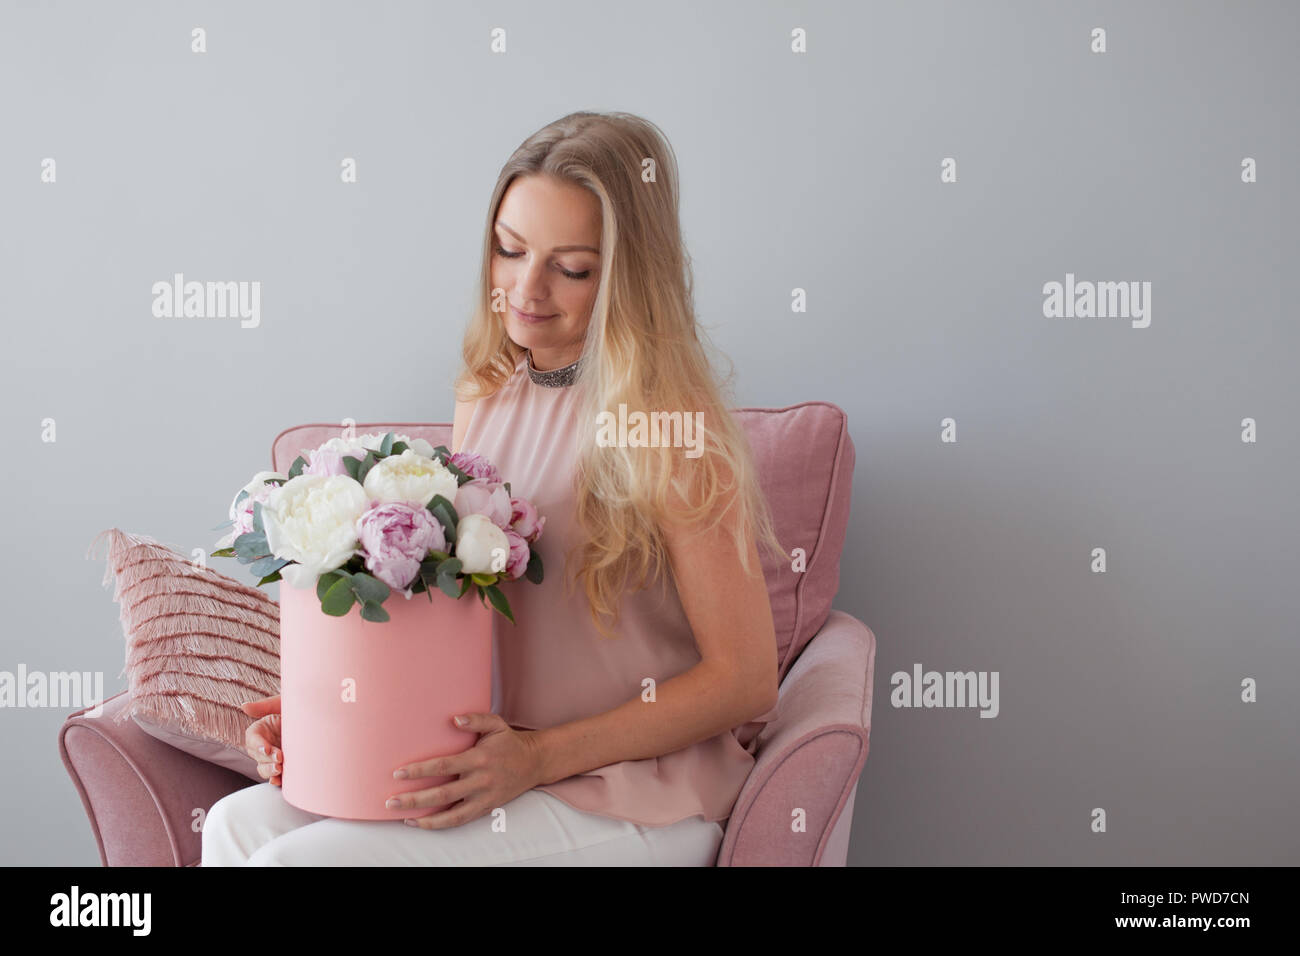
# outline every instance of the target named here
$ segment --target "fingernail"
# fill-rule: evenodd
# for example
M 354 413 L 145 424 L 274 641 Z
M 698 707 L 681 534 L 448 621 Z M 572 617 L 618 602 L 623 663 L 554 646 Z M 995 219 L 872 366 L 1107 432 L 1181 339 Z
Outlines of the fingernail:
M 395 771 L 393 775 L 396 779 L 408 779 L 408 772 L 404 769 L 400 769 Z
M 453 718 L 455 722 L 459 727 L 465 725 L 467 721 L 465 717 L 461 716 L 457 716 Z
M 407 818 L 402 821 L 407 825 L 418 827 L 418 823 L 414 819 L 410 818 Z
M 391 798 L 387 800 L 385 806 L 388 808 L 397 808 L 401 805 L 399 800 L 395 798 Z

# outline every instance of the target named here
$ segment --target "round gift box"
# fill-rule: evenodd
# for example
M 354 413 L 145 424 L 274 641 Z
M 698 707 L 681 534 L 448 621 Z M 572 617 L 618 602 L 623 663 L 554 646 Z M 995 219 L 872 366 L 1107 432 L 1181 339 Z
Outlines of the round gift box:
M 342 618 L 324 614 L 314 587 L 302 590 L 281 582 L 280 607 L 282 793 L 288 804 L 318 815 L 359 820 L 394 820 L 431 815 L 450 805 L 388 810 L 384 802 L 402 792 L 427 789 L 455 779 L 455 775 L 398 780 L 392 772 L 407 763 L 462 752 L 475 744 L 478 733 L 454 727 L 452 716 L 467 712 L 491 711 L 492 613 L 472 591 L 455 600 L 436 589 L 407 598 L 395 590 L 383 604 L 391 620 L 376 623 L 362 619 L 358 603 Z

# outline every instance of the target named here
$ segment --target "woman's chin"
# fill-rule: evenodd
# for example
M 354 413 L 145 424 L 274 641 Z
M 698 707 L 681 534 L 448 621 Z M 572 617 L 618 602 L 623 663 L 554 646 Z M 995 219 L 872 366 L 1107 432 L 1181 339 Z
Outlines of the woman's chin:
M 535 328 L 521 325 L 512 321 L 506 326 L 507 335 L 520 348 L 535 350 L 548 348 L 548 341 L 551 337 Z

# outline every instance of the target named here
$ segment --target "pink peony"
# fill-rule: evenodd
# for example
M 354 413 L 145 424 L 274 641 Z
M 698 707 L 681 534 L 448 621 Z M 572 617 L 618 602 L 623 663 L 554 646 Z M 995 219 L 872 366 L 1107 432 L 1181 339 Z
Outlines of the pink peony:
M 343 463 L 343 456 L 339 449 L 323 446 L 309 452 L 308 464 L 303 468 L 301 474 L 330 476 L 349 475 Z
M 495 466 L 485 457 L 476 453 L 460 451 L 451 455 L 449 461 L 462 471 L 474 479 L 484 479 L 490 482 L 496 483 L 501 481 L 501 477 Z
M 445 535 L 441 525 L 427 509 L 399 502 L 380 503 L 372 501 L 372 507 L 357 520 L 357 535 L 365 554 L 365 566 L 370 573 L 393 589 L 407 591 L 415 581 L 421 564 L 430 550 L 446 551 Z
M 541 535 L 545 522 L 545 517 L 539 517 L 536 507 L 527 499 L 512 496 L 511 501 L 512 514 L 510 521 L 510 527 L 528 542 L 532 543 Z
M 528 544 L 522 536 L 512 529 L 506 529 L 505 533 L 510 543 L 510 550 L 505 573 L 507 578 L 512 580 L 522 577 L 527 567 L 531 555 Z
M 512 514 L 511 500 L 505 489 L 503 484 L 482 479 L 475 479 L 460 486 L 456 492 L 455 509 L 458 515 L 462 517 L 469 514 L 481 514 L 488 518 L 498 527 L 506 531 L 510 526 Z
M 261 502 L 264 508 L 270 496 L 280 485 L 270 483 L 266 483 L 259 490 L 243 499 L 236 508 L 235 520 L 232 541 L 239 536 L 253 531 L 254 503 Z

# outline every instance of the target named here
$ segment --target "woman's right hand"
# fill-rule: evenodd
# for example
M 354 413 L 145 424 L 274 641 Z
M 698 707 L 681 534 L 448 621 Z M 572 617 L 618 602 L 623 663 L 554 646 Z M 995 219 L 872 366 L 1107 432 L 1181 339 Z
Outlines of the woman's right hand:
M 281 717 L 280 695 L 248 702 L 240 705 L 244 713 L 257 719 L 246 729 L 245 746 L 247 751 L 256 761 L 259 774 L 273 785 L 278 786 L 282 784 Z

